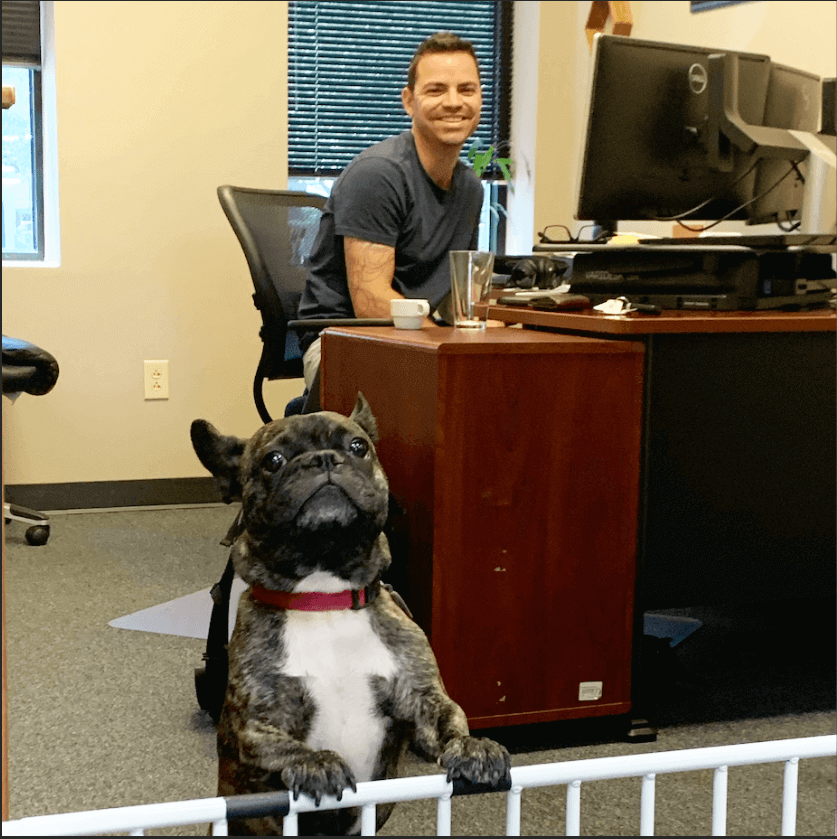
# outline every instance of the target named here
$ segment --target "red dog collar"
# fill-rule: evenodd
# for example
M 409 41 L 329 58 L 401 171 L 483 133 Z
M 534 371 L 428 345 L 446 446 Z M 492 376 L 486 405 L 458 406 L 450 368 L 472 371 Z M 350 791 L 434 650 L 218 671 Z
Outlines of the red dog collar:
M 372 601 L 377 593 L 377 585 L 358 590 L 349 589 L 335 593 L 313 592 L 304 592 L 294 593 L 267 589 L 260 586 L 252 586 L 252 595 L 256 600 L 283 610 L 314 611 L 326 611 L 351 609 L 356 610 L 362 608 Z

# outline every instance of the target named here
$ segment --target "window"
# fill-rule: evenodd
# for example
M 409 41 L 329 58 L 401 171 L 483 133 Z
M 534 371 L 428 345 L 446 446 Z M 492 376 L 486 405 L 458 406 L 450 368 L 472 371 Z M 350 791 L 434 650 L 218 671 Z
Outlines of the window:
M 483 150 L 492 144 L 501 157 L 507 156 L 510 120 L 512 3 L 498 0 L 455 2 L 363 2 L 301 0 L 289 2 L 289 188 L 328 194 L 334 179 L 354 156 L 369 146 L 410 127 L 410 121 L 401 104 L 401 90 L 406 83 L 407 68 L 418 44 L 435 31 L 451 30 L 474 43 L 479 60 L 483 89 L 483 108 L 480 126 L 473 138 Z M 502 252 L 506 186 L 497 182 L 502 173 L 494 168 L 483 174 L 486 194 L 480 231 L 480 247 Z
M 41 4 L 37 2 L 8 2 L 4 0 L 2 8 L 3 87 L 15 88 L 15 104 L 3 109 L 2 134 L 2 251 L 4 260 L 44 260 L 44 225 L 42 124 L 41 19 Z

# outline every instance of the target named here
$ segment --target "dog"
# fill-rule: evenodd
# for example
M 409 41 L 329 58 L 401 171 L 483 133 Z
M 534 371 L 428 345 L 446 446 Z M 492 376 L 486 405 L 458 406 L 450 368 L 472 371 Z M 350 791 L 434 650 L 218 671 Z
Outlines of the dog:
M 376 453 L 377 425 L 366 399 L 360 393 L 350 417 L 327 411 L 270 421 L 248 440 L 222 435 L 204 419 L 192 423 L 191 438 L 198 458 L 213 475 L 224 501 L 242 500 L 243 531 L 231 549 L 235 571 L 250 587 L 242 594 L 229 650 L 229 681 L 218 727 L 219 796 L 287 789 L 295 798 L 303 792 L 319 803 L 324 795 L 340 797 L 359 782 L 397 777 L 399 760 L 407 747 L 446 770 L 448 779 L 509 788 L 510 760 L 506 748 L 488 739 L 470 736 L 465 713 L 446 693 L 428 639 L 380 579 L 392 559 L 383 530 L 389 509 L 389 485 Z M 299 815 L 300 835 L 339 835 L 359 832 L 359 807 Z M 268 817 L 229 822 L 230 835 L 281 835 L 281 818 Z M 394 804 L 377 806 L 377 829 L 386 823 Z

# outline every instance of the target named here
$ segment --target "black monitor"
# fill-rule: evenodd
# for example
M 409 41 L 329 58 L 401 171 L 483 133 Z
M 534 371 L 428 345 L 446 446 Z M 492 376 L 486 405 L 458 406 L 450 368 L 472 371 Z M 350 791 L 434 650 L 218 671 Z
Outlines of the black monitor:
M 798 130 L 816 133 L 820 130 L 821 81 L 818 76 L 796 69 L 773 63 L 771 67 L 763 125 L 777 128 Z M 787 171 L 788 163 L 780 159 L 764 159 L 759 161 L 754 189 L 755 196 L 766 194 L 749 208 L 748 220 L 751 224 L 796 221 L 801 213 L 804 194 L 803 183 L 796 177 L 781 178 Z M 769 190 L 777 180 L 781 181 L 777 188 Z
M 589 86 L 586 133 L 580 166 L 576 217 L 581 220 L 622 220 L 718 219 L 723 218 L 755 220 L 749 201 L 759 194 L 758 186 L 769 174 L 757 162 L 765 156 L 782 160 L 785 167 L 808 156 L 808 149 L 784 129 L 791 126 L 764 127 L 766 114 L 776 123 L 770 104 L 771 81 L 775 91 L 793 90 L 799 79 L 775 69 L 768 56 L 647 41 L 627 37 L 598 34 L 594 40 Z

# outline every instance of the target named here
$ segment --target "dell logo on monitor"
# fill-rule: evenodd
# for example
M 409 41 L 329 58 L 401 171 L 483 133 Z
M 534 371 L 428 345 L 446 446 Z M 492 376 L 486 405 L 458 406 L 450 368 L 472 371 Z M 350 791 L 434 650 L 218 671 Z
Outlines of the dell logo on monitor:
M 700 63 L 694 63 L 689 69 L 688 76 L 690 89 L 695 94 L 701 94 L 706 88 L 708 80 L 706 69 Z

